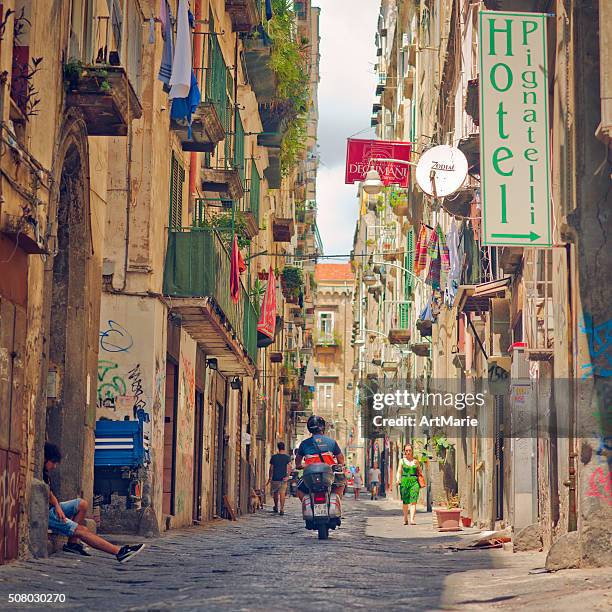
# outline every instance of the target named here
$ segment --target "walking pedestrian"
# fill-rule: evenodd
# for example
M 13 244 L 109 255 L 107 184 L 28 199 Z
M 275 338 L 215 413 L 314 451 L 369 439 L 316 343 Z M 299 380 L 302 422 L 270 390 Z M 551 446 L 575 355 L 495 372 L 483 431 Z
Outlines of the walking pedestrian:
M 273 496 L 274 502 L 273 512 L 284 516 L 284 510 L 288 480 L 288 468 L 291 463 L 292 459 L 290 455 L 286 453 L 284 441 L 277 444 L 278 453 L 272 455 L 270 460 L 269 477 L 266 486 L 271 483 L 271 491 Z
M 353 478 L 353 488 L 355 500 L 358 500 L 359 498 L 360 489 L 362 488 L 363 484 L 362 476 L 360 472 L 360 468 L 356 466 Z
M 368 477 L 370 486 L 371 498 L 373 500 L 377 500 L 379 485 L 381 477 L 381 473 L 377 462 L 374 462 L 373 467 L 369 469 Z
M 410 525 L 415 525 L 416 504 L 420 493 L 419 475 L 421 468 L 419 463 L 414 456 L 413 448 L 410 444 L 406 444 L 404 448 L 404 455 L 399 461 L 396 478 L 396 483 L 399 488 L 403 506 L 404 525 L 408 525 L 410 520 Z
M 63 548 L 64 552 L 87 556 L 91 556 L 79 539 L 94 548 L 115 556 L 118 561 L 122 563 L 130 559 L 143 550 L 144 544 L 117 546 L 104 539 L 88 530 L 84 523 L 88 505 L 86 500 L 78 498 L 60 503 L 51 488 L 49 473 L 58 466 L 62 458 L 61 452 L 57 446 L 47 442 L 44 449 L 43 481 L 50 487 L 49 502 L 48 527 L 54 532 L 69 537 Z

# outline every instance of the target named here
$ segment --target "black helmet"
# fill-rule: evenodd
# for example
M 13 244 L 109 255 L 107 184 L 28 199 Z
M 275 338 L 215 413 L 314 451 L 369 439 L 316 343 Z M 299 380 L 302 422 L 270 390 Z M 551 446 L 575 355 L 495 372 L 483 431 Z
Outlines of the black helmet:
M 307 424 L 307 428 L 310 433 L 315 434 L 320 433 L 318 434 L 324 433 L 326 424 L 325 419 L 319 416 L 313 415 L 308 418 Z

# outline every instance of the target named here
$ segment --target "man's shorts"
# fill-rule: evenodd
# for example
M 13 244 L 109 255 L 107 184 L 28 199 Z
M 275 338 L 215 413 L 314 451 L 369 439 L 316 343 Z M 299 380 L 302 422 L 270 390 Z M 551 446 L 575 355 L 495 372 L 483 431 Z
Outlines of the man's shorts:
M 71 519 L 78 513 L 81 500 L 80 498 L 75 499 L 59 503 L 66 517 L 65 523 L 58 518 L 55 508 L 49 508 L 48 528 L 54 532 L 67 536 L 73 536 L 78 524 Z
M 379 481 L 372 481 L 371 483 L 370 481 L 369 490 L 372 491 L 375 487 L 378 488 L 379 488 Z
M 271 484 L 271 489 L 272 493 L 286 493 L 288 481 L 272 481 Z

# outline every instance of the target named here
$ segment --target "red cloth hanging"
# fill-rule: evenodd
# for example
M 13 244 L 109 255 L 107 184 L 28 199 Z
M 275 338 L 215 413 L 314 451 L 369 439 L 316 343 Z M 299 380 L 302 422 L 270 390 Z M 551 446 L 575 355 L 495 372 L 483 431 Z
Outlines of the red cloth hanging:
M 239 249 L 237 235 L 235 235 L 232 247 L 230 262 L 230 295 L 232 300 L 236 305 L 239 301 L 240 295 L 240 274 L 246 271 L 246 265 Z
M 270 266 L 267 287 L 261 307 L 260 319 L 259 320 L 257 330 L 270 338 L 274 338 L 276 323 L 276 282 L 273 269 Z

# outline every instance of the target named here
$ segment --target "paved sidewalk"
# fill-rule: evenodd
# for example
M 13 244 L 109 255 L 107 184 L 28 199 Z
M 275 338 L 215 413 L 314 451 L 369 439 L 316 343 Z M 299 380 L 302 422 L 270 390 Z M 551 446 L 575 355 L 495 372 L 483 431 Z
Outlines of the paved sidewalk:
M 514 554 L 500 550 L 451 552 L 446 546 L 469 536 L 433 532 L 430 514 L 417 513 L 418 526 L 404 526 L 399 508 L 392 502 L 355 501 L 346 498 L 344 524 L 325 541 L 318 541 L 315 533 L 304 530 L 296 500 L 289 500 L 286 516 L 281 517 L 266 511 L 233 523 L 219 520 L 209 526 L 176 531 L 150 542 L 146 550 L 125 566 L 100 553 L 88 559 L 60 553 L 49 559 L 27 561 L 0 567 L 0 609 L 45 608 L 65 608 L 87 610 L 237 610 L 260 611 L 326 610 L 492 610 L 610 610 L 612 581 L 609 570 L 579 570 L 533 575 L 528 572 L 544 565 L 544 554 Z M 65 593 L 65 604 L 8 604 L 9 593 Z

